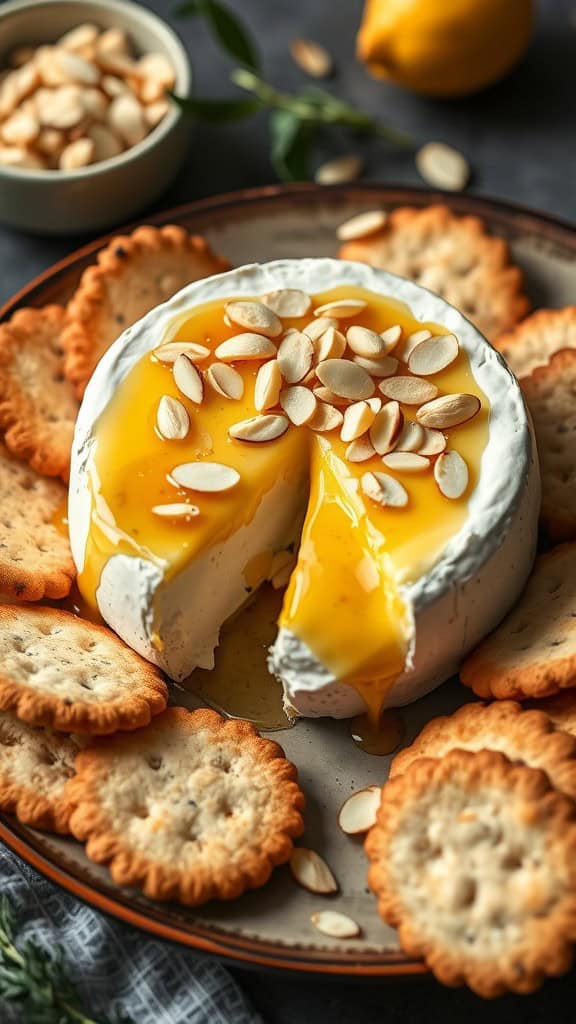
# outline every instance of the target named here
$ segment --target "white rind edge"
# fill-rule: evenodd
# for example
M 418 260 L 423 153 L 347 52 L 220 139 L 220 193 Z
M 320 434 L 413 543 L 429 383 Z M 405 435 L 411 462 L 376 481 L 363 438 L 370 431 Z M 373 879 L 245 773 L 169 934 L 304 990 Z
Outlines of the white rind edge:
M 287 286 L 315 293 L 342 285 L 358 285 L 407 304 L 415 320 L 437 322 L 456 333 L 469 358 L 474 377 L 492 403 L 488 442 L 482 458 L 481 479 L 471 498 L 466 524 L 446 547 L 434 567 L 405 591 L 413 605 L 416 622 L 412 668 L 396 682 L 389 702 L 402 705 L 423 695 L 453 673 L 462 657 L 502 618 L 526 581 L 534 556 L 540 496 L 535 442 L 518 384 L 500 356 L 469 321 L 445 300 L 410 281 L 360 263 L 328 259 L 297 259 L 251 265 L 190 284 L 125 331 L 104 356 L 90 381 L 79 414 L 73 443 L 69 506 L 70 536 L 73 556 L 79 572 L 83 566 L 90 519 L 90 503 L 86 498 L 86 476 L 94 443 L 93 426 L 121 382 L 139 358 L 158 345 L 197 304 L 237 295 L 256 295 Z M 336 682 L 298 639 L 282 629 L 271 654 L 272 669 L 283 678 L 287 702 L 301 714 L 346 717 L 363 709 L 363 702 L 350 687 Z M 143 654 L 166 667 L 152 643 L 152 610 L 159 583 L 154 573 L 155 585 L 137 585 L 142 605 L 137 615 L 138 628 L 115 620 L 121 608 L 107 609 L 106 621 Z M 117 557 L 109 563 L 106 589 L 117 587 L 126 595 L 124 573 L 114 574 L 111 564 Z

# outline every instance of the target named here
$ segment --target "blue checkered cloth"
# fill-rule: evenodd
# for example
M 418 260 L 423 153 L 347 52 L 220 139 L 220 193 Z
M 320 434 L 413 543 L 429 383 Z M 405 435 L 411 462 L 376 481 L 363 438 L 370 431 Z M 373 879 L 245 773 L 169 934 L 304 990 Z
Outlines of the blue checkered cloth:
M 18 942 L 30 938 L 50 951 L 60 944 L 64 951 L 68 976 L 77 988 L 86 1011 L 96 1018 L 115 1009 L 122 1009 L 136 1024 L 263 1024 L 261 1017 L 253 1010 L 229 973 L 216 961 L 196 958 L 189 951 L 152 939 L 145 934 L 102 915 L 45 879 L 0 843 L 0 891 L 9 896 L 16 917 Z M 0 1021 L 4 1024 L 26 1024 L 26 1014 L 15 1005 L 0 1001 Z

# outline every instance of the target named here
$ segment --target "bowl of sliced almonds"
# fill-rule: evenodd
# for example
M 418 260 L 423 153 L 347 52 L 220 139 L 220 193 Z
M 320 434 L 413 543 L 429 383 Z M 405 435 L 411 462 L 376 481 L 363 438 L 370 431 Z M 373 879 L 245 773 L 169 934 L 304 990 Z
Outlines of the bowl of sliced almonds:
M 150 10 L 128 0 L 11 0 L 0 7 L 0 221 L 29 231 L 50 234 L 65 234 L 103 228 L 126 220 L 161 193 L 178 171 L 188 147 L 188 124 L 170 97 L 171 90 L 186 96 L 190 90 L 191 68 L 186 50 L 173 30 Z

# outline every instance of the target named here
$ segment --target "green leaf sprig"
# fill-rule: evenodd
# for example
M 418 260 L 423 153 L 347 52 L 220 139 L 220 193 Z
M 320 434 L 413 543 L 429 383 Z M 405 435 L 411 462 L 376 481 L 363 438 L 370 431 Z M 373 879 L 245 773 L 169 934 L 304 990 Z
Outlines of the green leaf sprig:
M 62 950 L 58 946 L 53 953 L 48 953 L 31 939 L 17 947 L 15 939 L 15 921 L 8 898 L 4 895 L 0 899 L 0 1001 L 16 1003 L 21 1008 L 26 1024 L 135 1024 L 129 1017 L 119 1012 L 111 1016 L 101 1017 L 97 1020 L 85 1013 L 80 1004 L 78 994 L 66 975 Z

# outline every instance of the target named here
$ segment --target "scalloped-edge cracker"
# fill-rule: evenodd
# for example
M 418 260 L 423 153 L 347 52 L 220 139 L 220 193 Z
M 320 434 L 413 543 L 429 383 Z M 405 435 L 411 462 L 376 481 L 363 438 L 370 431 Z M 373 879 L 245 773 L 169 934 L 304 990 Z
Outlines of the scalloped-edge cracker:
M 572 305 L 561 309 L 539 309 L 509 331 L 499 336 L 494 343 L 505 359 L 508 365 L 517 378 L 529 376 L 536 367 L 546 364 L 556 352 L 566 348 L 576 350 L 576 306 Z
M 380 914 L 387 923 L 398 928 L 400 945 L 410 957 L 422 957 L 440 982 L 452 986 L 466 984 L 478 994 L 489 999 L 507 992 L 528 993 L 539 987 L 546 976 L 560 976 L 572 966 L 576 933 L 576 806 L 572 800 L 554 790 L 544 772 L 521 765 L 515 766 L 501 753 L 453 750 L 440 760 L 422 758 L 384 786 L 377 822 L 366 839 L 365 849 L 370 860 L 369 885 L 377 896 Z
M 146 728 L 131 734 L 98 741 L 76 758 L 76 776 L 67 784 L 66 797 L 75 805 L 70 824 L 74 837 L 85 842 L 87 855 L 96 862 L 108 865 L 116 884 L 139 886 L 150 899 L 175 900 L 192 907 L 213 899 L 234 899 L 247 889 L 265 885 L 274 866 L 289 860 L 295 838 L 303 832 L 302 809 L 305 801 L 297 782 L 297 772 L 276 742 L 260 737 L 252 725 L 238 719 L 226 719 L 207 708 L 192 712 L 182 708 L 169 708 Z
M 58 599 L 66 596 L 70 591 L 76 572 L 67 536 L 56 526 L 56 520 L 65 507 L 67 499 L 67 490 L 59 480 L 39 476 L 30 466 L 14 458 L 0 441 L 0 595 L 18 601 L 37 601 L 43 598 Z
M 396 209 L 389 215 L 381 232 L 343 244 L 339 251 L 340 258 L 363 262 L 413 280 L 443 297 L 477 325 L 490 341 L 512 327 L 529 311 L 529 302 L 524 292 L 522 271 L 511 263 L 509 248 L 504 240 L 487 234 L 484 224 L 478 217 L 454 215 L 445 205 L 438 204 L 419 209 L 404 206 Z
M 562 691 L 550 697 L 537 701 L 530 702 L 529 706 L 542 710 L 550 719 L 556 728 L 576 737 L 576 687 Z
M 96 365 L 111 345 L 124 330 L 158 305 L 164 302 L 188 283 L 219 273 L 229 268 L 228 262 L 212 252 L 207 242 L 201 237 L 191 235 L 179 226 L 171 225 L 159 228 L 143 225 L 129 235 L 115 237 L 98 255 L 97 264 L 86 269 L 68 307 L 68 323 L 63 336 L 65 352 L 65 372 L 80 398 Z
M 460 670 L 460 680 L 481 698 L 516 699 L 537 698 L 550 695 L 576 684 L 576 612 L 574 582 L 576 578 L 576 543 L 562 545 L 537 558 L 531 577 L 518 603 L 499 626 L 463 663 Z
M 0 425 L 5 431 L 5 442 L 9 450 L 19 458 L 27 461 L 38 473 L 49 476 L 59 476 L 68 481 L 71 447 L 78 406 L 71 383 L 64 377 L 64 359 L 61 341 L 65 320 L 65 311 L 61 306 L 51 305 L 40 309 L 19 309 L 7 322 L 0 324 Z
M 0 605 L 0 709 L 13 711 L 21 720 L 33 725 L 42 725 L 58 730 L 89 735 L 102 735 L 121 730 L 132 730 L 146 725 L 166 707 L 168 691 L 159 671 L 129 648 L 113 633 L 106 628 L 81 619 L 65 611 L 49 607 Z

